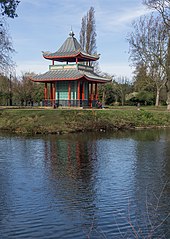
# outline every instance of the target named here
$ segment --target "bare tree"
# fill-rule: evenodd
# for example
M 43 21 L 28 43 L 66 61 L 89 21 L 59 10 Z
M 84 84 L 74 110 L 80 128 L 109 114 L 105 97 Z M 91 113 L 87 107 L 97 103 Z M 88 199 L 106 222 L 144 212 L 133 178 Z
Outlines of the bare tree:
M 164 22 L 166 29 L 167 27 L 169 37 L 168 44 L 167 56 L 166 71 L 167 80 L 166 84 L 167 92 L 167 109 L 170 110 L 170 0 L 143 0 L 143 3 L 150 8 L 156 10 L 161 16 Z
M 6 23 L 4 19 L 1 18 L 0 31 L 0 74 L 3 75 L 10 72 L 11 71 L 13 66 L 13 62 L 11 56 L 11 55 L 14 51 L 12 44 L 12 41 L 10 37 L 8 32 L 8 28 Z
M 5 16 L 12 18 L 13 18 L 17 17 L 16 10 L 18 5 L 20 1 L 16 0 L 0 0 L 0 74 L 3 75 L 10 72 L 13 67 L 13 61 L 12 63 L 11 53 L 15 52 L 14 51 L 12 44 L 11 38 L 8 32 L 8 29 L 7 24 L 5 18 Z
M 87 53 L 91 54 L 95 54 L 96 52 L 96 38 L 97 34 L 96 33 L 95 16 L 94 17 L 95 12 L 94 7 L 91 7 L 87 13 L 82 19 L 82 24 L 80 34 L 80 43 L 83 48 Z
M 80 43 L 83 49 L 85 50 L 86 48 L 86 31 L 87 25 L 86 27 L 87 23 L 87 18 L 85 15 L 82 19 L 81 27 L 80 36 Z
M 121 102 L 121 105 L 124 106 L 125 104 L 126 95 L 130 93 L 131 89 L 131 87 L 130 82 L 128 78 L 124 76 L 120 76 L 116 78 L 116 84 L 114 84 L 116 89 L 117 94 L 120 98 Z
M 136 66 L 140 61 L 146 66 L 148 75 L 154 81 L 157 93 L 156 94 L 156 101 L 155 105 L 158 106 L 159 104 L 159 100 L 160 92 L 163 87 L 167 82 L 166 72 L 167 56 L 168 36 L 168 32 L 160 17 L 154 17 L 153 14 L 150 17 L 144 16 L 139 19 L 140 20 L 133 23 L 134 31 L 130 35 L 128 40 L 130 45 L 130 57 L 132 61 Z
M 167 27 L 170 27 L 170 0 L 143 0 L 143 3 L 150 8 L 155 10 L 159 12 L 161 15 Z

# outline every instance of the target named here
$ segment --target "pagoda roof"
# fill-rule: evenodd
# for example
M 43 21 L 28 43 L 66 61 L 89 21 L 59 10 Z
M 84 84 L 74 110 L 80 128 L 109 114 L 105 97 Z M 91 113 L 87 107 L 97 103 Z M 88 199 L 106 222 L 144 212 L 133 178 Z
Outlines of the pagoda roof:
M 32 77 L 31 78 L 32 81 L 39 82 L 51 82 L 67 80 L 75 80 L 84 79 L 88 81 L 91 81 L 99 83 L 106 83 L 112 81 L 109 79 L 107 79 L 100 76 L 93 72 L 88 71 L 84 71 L 76 69 L 66 69 L 64 70 L 50 70 L 44 73 L 45 74 L 36 75 Z
M 89 54 L 83 50 L 80 44 L 74 36 L 74 33 L 71 31 L 68 38 L 65 41 L 62 45 L 57 51 L 53 53 L 49 52 L 43 52 L 43 57 L 46 59 L 48 59 L 62 62 L 66 61 L 71 62 L 76 62 L 76 58 L 78 58 L 79 61 L 95 61 L 99 59 L 99 55 L 93 55 Z

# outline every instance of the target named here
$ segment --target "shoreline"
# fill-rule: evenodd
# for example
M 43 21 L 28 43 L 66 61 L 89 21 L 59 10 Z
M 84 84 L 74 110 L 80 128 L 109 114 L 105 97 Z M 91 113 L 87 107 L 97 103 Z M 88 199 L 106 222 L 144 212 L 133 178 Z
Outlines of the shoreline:
M 21 108 L 17 109 L 12 108 L 8 109 L 4 108 L 0 110 L 0 131 L 13 133 L 20 134 L 27 134 L 31 135 L 42 134 L 63 134 L 94 131 L 105 131 L 130 130 L 137 130 L 159 128 L 165 128 L 170 127 L 170 112 L 162 110 L 160 111 L 156 110 L 144 109 L 138 110 L 132 107 L 127 109 L 104 109 L 100 110 L 96 109 L 84 109 L 86 110 L 78 109 L 39 109 L 41 108 L 34 109 L 28 108 L 30 109 Z

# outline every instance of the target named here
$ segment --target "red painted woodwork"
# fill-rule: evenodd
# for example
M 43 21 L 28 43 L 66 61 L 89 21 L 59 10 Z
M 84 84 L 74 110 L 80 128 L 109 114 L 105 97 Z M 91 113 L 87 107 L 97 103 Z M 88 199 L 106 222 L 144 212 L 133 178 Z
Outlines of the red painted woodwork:
M 52 98 L 54 102 L 56 99 L 56 92 L 55 83 L 53 83 L 53 97 Z
M 83 81 L 82 83 L 82 100 L 85 100 L 84 87 L 85 85 Z
M 80 100 L 80 81 L 78 81 L 77 88 L 77 100 Z
M 68 86 L 68 100 L 71 100 L 71 83 L 69 81 Z
M 67 61 L 68 58 L 70 62 L 75 62 L 75 58 L 79 58 L 79 60 L 84 61 L 88 60 L 91 61 L 95 61 L 99 59 L 99 57 L 96 57 L 84 55 L 82 53 L 78 53 L 76 54 L 65 56 L 48 56 L 44 55 L 42 56 L 46 59 L 53 60 L 61 61 L 59 62 Z M 72 57 L 72 61 L 71 59 Z
M 91 94 L 93 94 L 93 83 L 91 83 Z
M 93 83 L 91 83 L 91 90 L 90 94 L 91 92 L 90 99 L 90 107 L 92 108 L 93 94 Z
M 53 98 L 53 92 L 52 83 L 50 83 L 50 100 L 54 99 Z
M 44 97 L 46 101 L 48 97 L 47 87 L 47 83 L 45 83 L 44 93 Z
M 95 99 L 98 100 L 98 92 L 97 83 L 95 83 Z
M 68 104 L 70 107 L 71 103 L 70 101 L 71 99 L 71 83 L 69 81 L 68 86 L 68 102 L 69 100 Z

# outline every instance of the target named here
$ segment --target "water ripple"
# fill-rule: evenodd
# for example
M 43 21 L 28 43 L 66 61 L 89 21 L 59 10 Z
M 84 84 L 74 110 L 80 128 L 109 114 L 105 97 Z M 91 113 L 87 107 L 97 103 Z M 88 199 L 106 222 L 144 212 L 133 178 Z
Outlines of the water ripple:
M 143 237 L 147 235 L 149 229 L 149 225 L 146 204 L 146 199 L 150 206 L 149 211 L 152 215 L 152 223 L 157 223 L 158 218 L 153 214 L 152 207 L 156 205 L 156 196 L 162 195 L 159 201 L 161 209 L 157 212 L 161 218 L 165 218 L 170 208 L 170 187 L 169 183 L 170 175 L 170 164 L 169 160 L 170 152 L 170 131 L 164 131 L 138 132 L 129 132 L 122 134 L 92 134 L 67 136 L 53 136 L 50 138 L 23 138 L 11 136 L 0 136 L 0 228 L 1 238 L 6 239 L 15 239 L 36 238 L 47 239 L 65 238 L 70 239 L 75 238 L 79 239 L 86 238 L 134 238 L 132 224 L 137 231 L 139 227 L 143 233 Z M 169 217 L 156 234 L 155 238 L 165 233 L 167 237 L 170 236 L 170 220 Z

